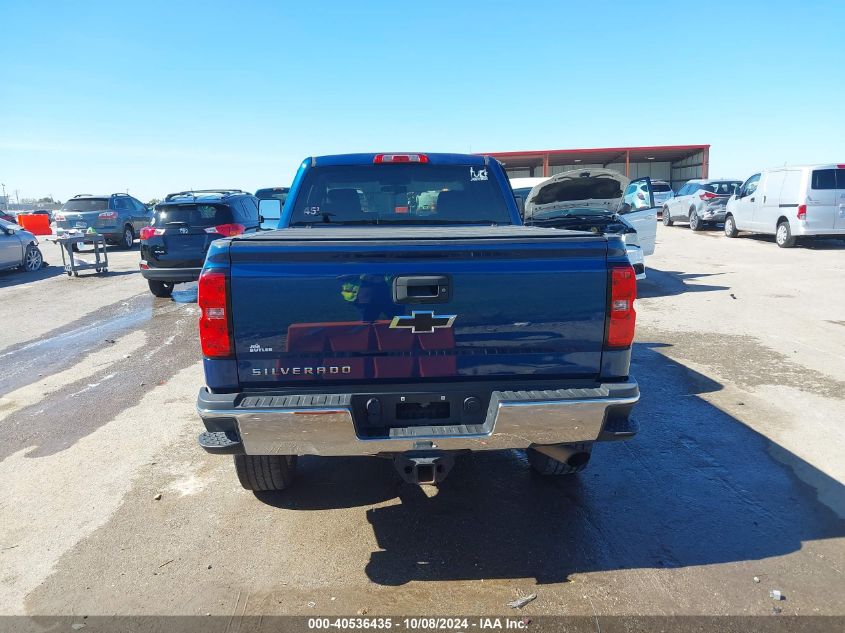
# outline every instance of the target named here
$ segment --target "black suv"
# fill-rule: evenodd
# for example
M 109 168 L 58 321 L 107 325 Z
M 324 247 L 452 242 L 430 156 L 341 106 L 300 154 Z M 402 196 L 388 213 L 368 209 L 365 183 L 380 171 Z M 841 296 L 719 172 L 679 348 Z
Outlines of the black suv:
M 155 206 L 151 224 L 141 230 L 140 265 L 142 276 L 148 280 L 150 290 L 156 297 L 169 297 L 176 283 L 198 280 L 210 243 L 216 239 L 257 231 L 259 227 L 258 201 L 256 197 L 240 190 L 197 190 L 168 194 L 164 201 Z

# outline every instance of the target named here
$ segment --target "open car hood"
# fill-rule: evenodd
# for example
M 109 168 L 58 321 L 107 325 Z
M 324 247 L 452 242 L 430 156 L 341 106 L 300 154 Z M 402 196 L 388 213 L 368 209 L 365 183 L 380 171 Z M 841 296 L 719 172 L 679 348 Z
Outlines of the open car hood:
M 618 172 L 606 169 L 580 169 L 560 173 L 533 187 L 526 199 L 524 216 L 527 223 L 533 218 L 549 217 L 550 212 L 578 208 L 603 210 L 610 214 L 618 212 L 623 202 L 623 192 L 631 180 Z

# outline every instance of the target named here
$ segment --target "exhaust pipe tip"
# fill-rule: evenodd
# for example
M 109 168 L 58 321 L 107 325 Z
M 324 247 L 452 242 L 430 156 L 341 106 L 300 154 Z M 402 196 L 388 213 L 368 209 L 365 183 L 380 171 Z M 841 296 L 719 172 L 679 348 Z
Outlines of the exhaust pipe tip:
M 569 457 L 566 461 L 567 465 L 574 468 L 585 466 L 590 460 L 591 454 L 587 452 L 576 452 Z
M 569 444 L 554 444 L 550 445 L 531 445 L 532 449 L 568 466 L 574 468 L 584 467 L 589 461 L 591 456 L 590 451 L 585 451 L 582 446 Z

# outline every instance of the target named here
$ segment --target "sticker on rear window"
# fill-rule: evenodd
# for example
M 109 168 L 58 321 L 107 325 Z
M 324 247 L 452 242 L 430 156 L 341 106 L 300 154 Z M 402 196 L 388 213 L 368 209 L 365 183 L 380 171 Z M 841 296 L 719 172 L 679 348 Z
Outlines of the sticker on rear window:
M 486 168 L 480 169 L 477 171 L 474 170 L 474 168 L 470 167 L 470 171 L 471 181 L 488 181 L 488 173 Z
M 320 213 L 320 207 L 318 206 L 314 206 L 310 207 L 305 207 L 304 212 L 305 215 L 319 215 Z

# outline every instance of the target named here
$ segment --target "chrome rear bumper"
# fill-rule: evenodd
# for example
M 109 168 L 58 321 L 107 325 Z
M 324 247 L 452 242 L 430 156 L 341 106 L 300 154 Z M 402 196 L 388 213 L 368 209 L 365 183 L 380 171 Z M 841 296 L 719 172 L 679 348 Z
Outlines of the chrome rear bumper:
M 493 391 L 483 424 L 423 425 L 389 428 L 383 436 L 369 436 L 360 432 L 353 415 L 352 394 L 318 394 L 267 396 L 229 394 L 234 406 L 225 406 L 225 400 L 203 389 L 198 399 L 198 411 L 210 432 L 226 431 L 242 443 L 243 453 L 254 455 L 371 455 L 418 450 L 482 450 L 524 448 L 537 444 L 575 443 L 611 439 L 624 439 L 633 435 L 636 428 L 629 419 L 630 411 L 639 399 L 639 389 L 634 380 L 623 383 L 606 383 L 593 388 L 560 389 L 536 391 Z

